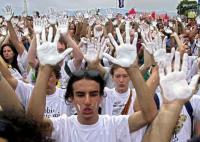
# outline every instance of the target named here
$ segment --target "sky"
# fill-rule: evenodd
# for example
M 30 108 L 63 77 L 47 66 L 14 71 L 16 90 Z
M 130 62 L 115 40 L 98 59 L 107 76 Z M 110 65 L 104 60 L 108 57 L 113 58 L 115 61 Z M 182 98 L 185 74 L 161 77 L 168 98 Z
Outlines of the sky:
M 28 10 L 29 14 L 33 14 L 31 13 L 36 10 L 43 12 L 47 11 L 49 7 L 52 7 L 60 10 L 75 9 L 82 9 L 101 8 L 116 8 L 117 6 L 118 0 L 51 0 L 53 1 L 47 0 L 27 0 L 28 6 Z M 136 10 L 141 11 L 161 11 L 166 12 L 164 11 L 172 12 L 176 12 L 176 8 L 178 4 L 181 0 L 124 0 L 125 4 L 125 9 L 135 8 Z M 7 4 L 11 4 L 16 14 L 21 14 L 24 8 L 24 0 L 0 0 L 0 15 L 2 15 L 2 11 L 3 7 Z

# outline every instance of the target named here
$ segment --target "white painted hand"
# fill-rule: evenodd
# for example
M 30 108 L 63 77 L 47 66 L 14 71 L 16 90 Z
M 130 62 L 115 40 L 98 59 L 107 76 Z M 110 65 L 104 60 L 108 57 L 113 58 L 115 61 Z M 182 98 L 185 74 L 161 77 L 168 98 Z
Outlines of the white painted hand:
M 51 26 L 49 29 L 48 41 L 44 40 L 43 38 L 42 43 L 43 44 L 39 44 L 37 48 L 37 52 L 38 58 L 41 64 L 43 65 L 47 64 L 51 65 L 55 65 L 65 58 L 66 56 L 67 55 L 72 52 L 72 48 L 68 48 L 62 53 L 58 53 L 57 48 L 57 43 L 59 39 L 60 35 L 60 32 L 57 30 L 55 37 L 53 42 L 51 42 L 53 35 L 53 30 Z M 45 32 L 41 33 L 45 35 L 42 35 L 42 37 L 46 37 L 45 34 Z M 38 38 L 37 40 L 39 40 Z
M 4 13 L 5 21 L 10 21 L 12 18 L 14 14 L 13 10 L 12 9 L 11 5 L 6 5 L 4 9 Z
M 133 64 L 137 57 L 137 50 L 136 46 L 138 37 L 138 35 L 136 32 L 134 35 L 134 39 L 132 45 L 130 42 L 130 22 L 128 21 L 126 21 L 126 27 L 125 25 L 126 35 L 126 43 L 124 43 L 122 36 L 121 36 L 119 28 L 116 28 L 116 31 L 118 39 L 120 43 L 120 45 L 118 45 L 116 41 L 114 39 L 112 35 L 112 34 L 109 33 L 108 35 L 111 41 L 111 42 L 114 46 L 116 50 L 116 56 L 115 58 L 110 55 L 106 53 L 103 53 L 103 56 L 107 58 L 110 61 L 115 64 L 117 64 L 123 67 L 130 67 L 131 64 Z
M 94 37 L 99 38 L 103 35 L 103 27 L 99 24 L 98 24 L 94 26 L 94 31 L 93 29 L 94 35 Z
M 45 26 L 43 20 L 40 18 L 36 18 L 35 20 L 34 18 L 33 24 L 33 28 L 36 34 L 40 34 L 44 28 Z
M 158 32 L 155 36 L 153 40 L 152 41 L 152 36 L 148 36 L 142 31 L 141 33 L 144 43 L 142 43 L 143 47 L 151 54 L 153 55 L 155 61 L 159 66 L 163 66 L 163 68 L 166 64 L 167 57 L 166 48 L 166 41 L 167 37 L 165 37 L 162 41 L 161 33 Z M 150 32 L 149 34 L 151 34 Z
M 48 22 L 52 25 L 56 24 L 57 19 L 55 9 L 51 8 L 50 7 L 48 14 Z
M 68 28 L 69 24 L 68 19 L 67 17 L 63 17 L 59 19 L 58 20 L 58 29 L 56 29 L 60 31 L 60 33 L 65 34 L 68 32 Z
M 197 83 L 199 76 L 200 75 L 194 76 L 189 86 L 186 80 L 186 75 L 187 65 L 188 55 L 184 53 L 182 66 L 181 67 L 180 60 L 180 54 L 177 50 L 175 53 L 174 69 L 169 72 L 166 74 L 164 74 L 164 67 L 163 69 L 159 71 L 160 77 L 160 83 L 162 90 L 164 98 L 169 101 L 173 101 L 177 99 L 185 99 L 189 98 L 192 94 L 192 92 L 194 89 Z M 172 66 L 172 63 L 171 64 Z
M 94 60 L 96 60 L 96 59 L 98 55 L 100 50 L 99 45 L 95 44 L 97 43 L 97 39 L 93 38 L 92 37 L 90 41 L 89 39 L 82 41 L 85 42 L 86 40 L 86 51 L 84 55 L 85 60 L 90 62 Z

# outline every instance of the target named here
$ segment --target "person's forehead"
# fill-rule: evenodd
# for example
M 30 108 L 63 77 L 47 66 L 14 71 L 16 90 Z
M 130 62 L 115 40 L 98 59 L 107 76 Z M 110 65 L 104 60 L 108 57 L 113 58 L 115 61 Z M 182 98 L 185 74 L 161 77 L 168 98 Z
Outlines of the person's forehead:
M 75 82 L 74 82 L 72 86 L 74 90 L 82 90 L 95 89 L 99 89 L 100 87 L 100 85 L 97 81 L 88 79 L 82 79 L 80 80 L 79 80 Z
M 126 70 L 124 68 L 118 67 L 120 68 L 116 68 L 114 71 L 114 74 L 119 74 L 120 73 L 127 74 Z
M 10 46 L 6 46 L 2 49 L 5 50 L 12 50 Z

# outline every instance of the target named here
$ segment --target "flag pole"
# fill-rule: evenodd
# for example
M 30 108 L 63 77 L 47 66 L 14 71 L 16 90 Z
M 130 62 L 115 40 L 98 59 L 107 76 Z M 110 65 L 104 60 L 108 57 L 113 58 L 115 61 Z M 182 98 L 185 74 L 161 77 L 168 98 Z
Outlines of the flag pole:
M 27 4 L 27 0 L 24 0 L 24 9 L 25 15 L 28 15 L 28 9 Z

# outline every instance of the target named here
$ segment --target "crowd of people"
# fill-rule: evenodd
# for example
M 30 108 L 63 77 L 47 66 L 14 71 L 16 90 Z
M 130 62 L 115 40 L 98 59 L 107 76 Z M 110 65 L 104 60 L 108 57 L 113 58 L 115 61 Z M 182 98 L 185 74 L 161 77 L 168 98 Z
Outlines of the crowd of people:
M 200 50 L 200 18 L 182 18 L 178 16 L 165 19 L 155 15 L 131 13 L 125 15 L 108 11 L 103 16 L 100 12 L 93 13 L 87 12 L 83 13 L 77 12 L 74 16 L 51 8 L 45 15 L 37 12 L 32 16 L 24 15 L 16 16 L 11 6 L 7 5 L 4 9 L 4 13 L 0 18 L 0 108 L 0 141 L 11 142 L 49 142 L 140 142 L 200 142 L 200 92 L 199 88 Z

